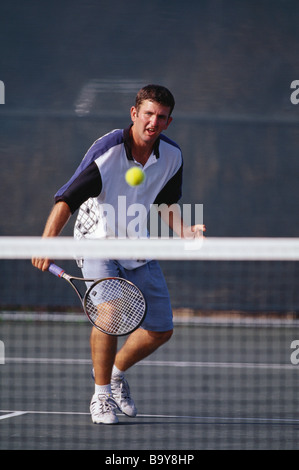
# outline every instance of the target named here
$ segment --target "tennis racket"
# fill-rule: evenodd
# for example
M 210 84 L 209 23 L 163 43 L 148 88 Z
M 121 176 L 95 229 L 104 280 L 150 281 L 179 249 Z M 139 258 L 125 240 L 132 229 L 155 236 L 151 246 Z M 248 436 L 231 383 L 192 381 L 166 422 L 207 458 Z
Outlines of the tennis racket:
M 116 277 L 112 277 L 100 279 L 86 279 L 68 275 L 64 270 L 52 262 L 47 270 L 57 277 L 65 280 L 73 287 L 81 301 L 84 311 L 93 326 L 107 334 L 115 336 L 124 336 L 136 330 L 141 324 L 146 314 L 146 302 L 144 297 L 140 290 L 131 282 L 122 278 Z M 83 297 L 80 293 L 74 282 L 75 280 L 90 284 Z

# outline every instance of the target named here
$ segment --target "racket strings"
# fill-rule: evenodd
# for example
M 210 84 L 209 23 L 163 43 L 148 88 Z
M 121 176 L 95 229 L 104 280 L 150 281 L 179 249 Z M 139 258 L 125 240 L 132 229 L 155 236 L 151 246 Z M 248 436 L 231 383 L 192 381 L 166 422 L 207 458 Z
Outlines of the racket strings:
M 85 310 L 94 325 L 107 333 L 120 335 L 125 334 L 135 329 L 140 323 L 143 318 L 145 311 L 145 302 L 143 296 L 137 287 L 121 279 L 107 279 L 99 282 L 89 291 L 85 299 Z

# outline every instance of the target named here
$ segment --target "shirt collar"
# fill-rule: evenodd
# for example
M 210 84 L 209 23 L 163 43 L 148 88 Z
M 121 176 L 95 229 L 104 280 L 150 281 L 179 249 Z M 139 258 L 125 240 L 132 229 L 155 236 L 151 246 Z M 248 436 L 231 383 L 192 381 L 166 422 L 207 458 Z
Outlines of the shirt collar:
M 126 152 L 126 153 L 128 160 L 134 160 L 133 156 L 132 155 L 132 148 L 131 143 L 130 130 L 133 124 L 132 123 L 129 127 L 124 129 L 123 133 L 124 141 L 124 145 Z M 158 159 L 160 155 L 159 152 L 160 136 L 156 141 L 153 148 L 153 152 L 157 159 Z

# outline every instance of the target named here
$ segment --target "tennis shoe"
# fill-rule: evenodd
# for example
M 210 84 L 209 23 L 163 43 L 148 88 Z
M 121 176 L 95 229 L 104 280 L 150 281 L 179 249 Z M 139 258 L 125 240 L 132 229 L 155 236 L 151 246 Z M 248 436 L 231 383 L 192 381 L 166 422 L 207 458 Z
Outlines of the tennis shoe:
M 113 395 L 113 399 L 114 399 L 120 411 L 121 411 L 125 414 L 130 417 L 135 417 L 137 414 L 137 409 L 133 400 L 130 395 L 130 391 L 129 384 L 122 374 L 121 376 L 112 376 L 111 383 L 111 390 Z M 94 369 L 92 369 L 91 374 L 93 379 L 95 378 L 94 373 Z
M 91 400 L 90 406 L 90 410 L 93 423 L 98 424 L 114 424 L 118 423 L 118 419 L 116 415 L 117 404 L 111 396 L 107 395 L 98 394 L 94 394 Z
M 126 379 L 122 376 L 112 376 L 111 383 L 111 390 L 115 401 L 119 409 L 126 415 L 130 417 L 135 417 L 137 414 L 137 410 L 134 402 L 130 395 L 130 390 L 129 385 Z

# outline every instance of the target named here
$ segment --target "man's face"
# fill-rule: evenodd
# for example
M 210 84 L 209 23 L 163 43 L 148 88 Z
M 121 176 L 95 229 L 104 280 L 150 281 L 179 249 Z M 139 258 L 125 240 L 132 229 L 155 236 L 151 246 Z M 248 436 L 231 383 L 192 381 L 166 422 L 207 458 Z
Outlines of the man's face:
M 153 101 L 146 100 L 143 101 L 138 110 L 134 107 L 131 108 L 131 118 L 133 122 L 133 133 L 136 143 L 153 144 L 162 132 L 167 129 L 172 120 L 169 116 L 170 108 Z

